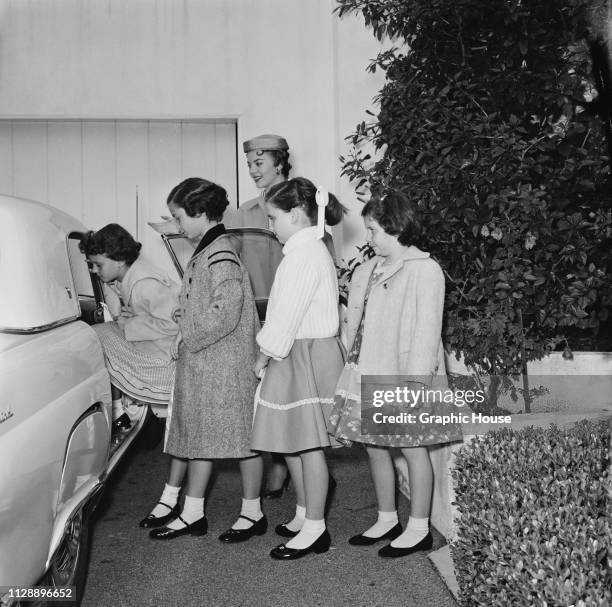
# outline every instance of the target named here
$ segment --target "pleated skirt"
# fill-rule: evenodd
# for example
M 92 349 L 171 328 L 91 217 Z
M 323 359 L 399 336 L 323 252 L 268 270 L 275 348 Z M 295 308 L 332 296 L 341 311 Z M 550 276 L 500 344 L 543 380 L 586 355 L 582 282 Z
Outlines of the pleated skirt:
M 337 336 L 329 338 L 303 339 L 296 340 L 288 356 L 281 360 L 270 360 L 255 397 L 255 411 L 251 441 L 251 448 L 257 451 L 286 453 L 295 453 L 311 449 L 339 445 L 330 435 L 328 420 L 334 400 L 335 387 L 344 364 L 344 350 Z
M 121 329 L 115 321 L 97 324 L 92 327 L 97 334 L 103 348 L 107 369 L 111 378 L 111 383 L 124 393 L 136 400 L 158 404 L 166 404 L 169 400 L 172 392 L 175 370 L 175 362 L 159 358 L 139 350 L 126 340 Z

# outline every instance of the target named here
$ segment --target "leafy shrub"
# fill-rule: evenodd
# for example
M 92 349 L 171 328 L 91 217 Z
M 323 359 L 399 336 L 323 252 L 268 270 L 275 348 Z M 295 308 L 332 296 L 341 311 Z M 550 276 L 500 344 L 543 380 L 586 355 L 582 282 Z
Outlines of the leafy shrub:
M 583 607 L 610 605 L 612 599 L 610 505 L 608 501 L 610 428 L 605 422 L 595 423 L 584 421 L 568 430 L 528 428 L 520 431 L 508 429 L 492 432 L 459 451 L 453 473 L 458 511 L 458 536 L 451 549 L 463 605 L 488 607 L 577 606 Z
M 401 0 L 338 0 L 338 14 L 359 10 L 377 37 L 391 36 L 399 46 L 381 53 L 369 68 L 385 70 L 386 82 L 378 97 L 380 111 L 372 122 L 359 124 L 351 138 L 354 148 L 344 160 L 343 171 L 356 185 L 376 190 L 396 189 L 404 192 L 421 208 L 427 235 L 427 248 L 441 264 L 447 276 L 444 339 L 446 346 L 489 375 L 521 373 L 529 360 L 538 359 L 575 336 L 576 329 L 594 336 L 609 319 L 612 302 L 612 225 L 610 209 L 609 168 L 604 128 L 596 109 L 598 96 L 591 73 L 589 46 L 584 39 L 590 0 Z M 364 151 L 363 143 L 372 143 L 380 153 L 376 162 Z

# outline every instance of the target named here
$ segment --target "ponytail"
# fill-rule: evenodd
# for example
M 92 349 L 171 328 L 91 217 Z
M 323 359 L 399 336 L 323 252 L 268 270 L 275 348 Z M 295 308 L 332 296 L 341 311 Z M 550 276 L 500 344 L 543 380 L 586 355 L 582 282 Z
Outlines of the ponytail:
M 318 205 L 316 199 L 317 189 L 311 181 L 302 177 L 297 177 L 273 186 L 265 193 L 265 201 L 286 212 L 297 207 L 301 207 L 313 226 L 317 224 Z M 335 195 L 329 193 L 328 203 L 325 207 L 325 222 L 332 227 L 340 222 L 347 210 L 339 201 Z

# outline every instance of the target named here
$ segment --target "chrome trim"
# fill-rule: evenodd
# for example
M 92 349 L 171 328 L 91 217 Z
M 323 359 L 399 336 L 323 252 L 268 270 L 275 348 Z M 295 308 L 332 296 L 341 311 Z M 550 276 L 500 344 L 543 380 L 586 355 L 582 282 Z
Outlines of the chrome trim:
M 39 333 L 65 325 L 78 320 L 81 316 L 73 316 L 40 326 L 24 328 L 4 327 L 0 326 L 0 333 L 17 334 L 34 334 Z

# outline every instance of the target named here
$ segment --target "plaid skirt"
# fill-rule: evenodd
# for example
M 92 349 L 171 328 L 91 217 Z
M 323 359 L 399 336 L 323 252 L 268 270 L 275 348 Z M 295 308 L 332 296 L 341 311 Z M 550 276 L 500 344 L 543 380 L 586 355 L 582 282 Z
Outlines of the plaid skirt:
M 175 370 L 175 362 L 162 359 L 140 351 L 132 344 L 126 340 L 121 329 L 115 321 L 97 324 L 92 327 L 97 334 L 103 348 L 107 369 L 111 378 L 111 383 L 124 393 L 136 400 L 149 403 L 166 404 L 171 396 Z
M 329 434 L 328 419 L 334 400 L 335 387 L 344 363 L 343 347 L 337 337 L 311 339 L 299 339 L 295 341 L 288 356 L 281 360 L 270 360 L 255 397 L 255 413 L 250 447 L 257 451 L 285 453 L 295 453 L 311 449 L 339 445 Z

